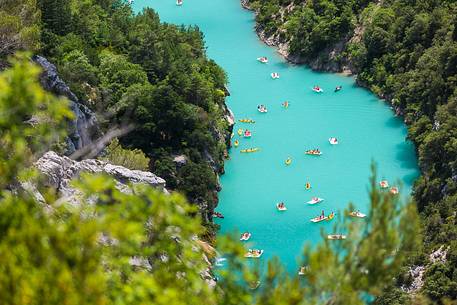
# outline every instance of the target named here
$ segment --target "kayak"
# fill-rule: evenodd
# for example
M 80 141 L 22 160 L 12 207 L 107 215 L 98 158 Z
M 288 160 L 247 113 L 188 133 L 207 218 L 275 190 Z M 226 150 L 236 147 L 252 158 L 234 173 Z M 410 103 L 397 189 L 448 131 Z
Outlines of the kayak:
M 361 218 L 365 218 L 366 216 L 367 215 L 357 211 L 352 211 L 354 212 L 350 212 L 349 215 L 349 216 L 354 217 Z
M 284 108 L 288 108 L 289 106 L 289 102 L 288 101 L 284 101 L 286 102 L 282 103 L 282 105 Z
M 262 63 L 268 63 L 268 59 L 265 57 L 260 57 L 256 59 L 258 60 L 258 61 Z
M 183 0 L 177 0 L 176 3 L 177 6 L 181 6 L 183 4 Z
M 337 86 L 334 91 L 335 92 L 337 92 L 341 90 L 342 88 L 342 86 Z
M 320 151 L 313 150 L 309 150 L 304 152 L 306 153 L 304 154 L 318 156 L 322 155 L 322 152 Z
M 286 211 L 287 209 L 288 208 L 284 205 L 283 207 L 278 206 L 280 205 L 278 203 L 276 206 L 279 211 Z
M 261 113 L 267 113 L 268 112 L 267 108 L 258 108 L 258 111 Z
M 379 182 L 380 186 L 380 187 L 384 189 L 389 187 L 389 184 L 387 180 L 383 180 Z
M 306 274 L 309 269 L 309 267 L 307 266 L 304 266 L 300 267 L 300 268 L 298 272 L 298 275 L 302 276 Z
M 243 256 L 246 258 L 260 258 L 262 255 L 264 251 L 264 250 L 249 249 L 247 253 Z
M 312 187 L 311 186 L 309 182 L 307 182 L 305 186 L 305 189 L 308 190 Z
M 256 152 L 260 150 L 260 148 L 248 148 L 250 149 L 245 149 L 239 151 L 242 153 L 251 153 Z
M 399 189 L 397 187 L 393 187 L 390 189 L 390 193 L 396 195 L 399 193 Z
M 327 216 L 321 217 L 323 216 L 318 216 L 316 217 L 311 219 L 310 221 L 314 223 L 317 223 L 323 221 L 328 220 L 328 217 Z
M 313 199 L 307 202 L 307 203 L 312 205 L 315 204 L 319 203 L 323 201 L 324 201 L 324 199 L 316 197 L 317 198 L 311 198 Z
M 240 238 L 240 241 L 246 241 L 250 239 L 251 235 L 251 233 L 247 232 L 246 232 L 242 234 Z
M 237 147 L 239 146 L 239 141 L 237 140 L 234 141 L 234 146 Z
M 252 135 L 250 131 L 246 130 L 244 133 L 244 138 L 250 138 Z
M 239 122 L 246 123 L 255 123 L 255 121 L 251 119 L 239 119 Z
M 329 142 L 331 145 L 335 145 L 339 144 L 337 138 L 331 137 L 330 139 L 329 137 Z
M 321 88 L 319 87 L 316 87 L 312 88 L 313 91 L 317 93 L 322 93 L 325 91 Z
M 271 72 L 271 77 L 274 79 L 279 79 L 280 78 L 279 73 L 273 72 L 272 74 Z
M 240 130 L 239 128 L 237 132 L 238 134 L 240 137 L 243 133 L 243 129 L 240 128 Z
M 327 239 L 332 240 L 342 240 L 346 239 L 346 235 L 338 234 L 330 234 L 332 235 L 327 235 Z
M 287 158 L 289 159 L 286 159 L 285 163 L 286 165 L 290 165 L 292 161 L 291 158 Z

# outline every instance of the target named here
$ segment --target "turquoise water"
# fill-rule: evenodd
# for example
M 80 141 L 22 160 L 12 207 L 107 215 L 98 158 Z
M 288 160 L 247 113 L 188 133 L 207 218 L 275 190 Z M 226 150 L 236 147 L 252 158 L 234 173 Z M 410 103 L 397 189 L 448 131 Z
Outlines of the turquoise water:
M 413 145 L 405 141 L 406 130 L 400 119 L 395 117 L 388 106 L 368 91 L 356 86 L 353 78 L 334 74 L 313 72 L 307 68 L 288 64 L 271 48 L 259 41 L 254 31 L 254 14 L 242 9 L 238 0 L 184 0 L 183 7 L 177 7 L 174 0 L 135 0 L 134 7 L 137 11 L 146 5 L 154 8 L 165 22 L 198 26 L 204 33 L 209 56 L 225 69 L 228 74 L 231 96 L 226 100 L 237 119 L 250 118 L 257 120 L 255 124 L 236 123 L 235 130 L 248 127 L 253 133 L 252 139 L 241 139 L 239 148 L 231 148 L 230 159 L 226 163 L 226 174 L 221 177 L 222 187 L 218 209 L 226 218 L 217 221 L 221 226 L 221 232 L 248 231 L 252 233 L 250 246 L 265 250 L 262 261 L 277 255 L 290 271 L 296 271 L 301 250 L 305 242 L 313 244 L 321 241 L 320 229 L 331 231 L 333 222 L 314 224 L 308 221 L 325 210 L 326 214 L 344 209 L 350 200 L 363 212 L 367 211 L 368 201 L 367 191 L 371 160 L 377 161 L 379 175 L 393 182 L 397 180 L 403 183 L 402 195 L 409 194 L 412 184 L 418 173 Z M 324 154 L 320 157 L 306 156 L 303 150 L 318 147 Z M 313 196 L 323 197 L 326 201 L 315 206 L 304 204 Z M 239 149 L 259 146 L 260 152 L 249 154 L 240 154 Z M 276 210 L 275 204 L 283 200 L 289 210 L 281 213 Z M 270 111 L 266 114 L 257 113 L 258 104 L 265 104 Z M 311 89 L 316 83 L 326 91 L 322 94 L 315 94 Z M 329 144 L 328 137 L 337 137 L 341 144 L 334 146 Z M 261 56 L 268 56 L 269 64 L 261 64 L 255 60 Z M 280 80 L 271 80 L 270 72 L 280 72 Z M 281 103 L 285 100 L 291 101 L 288 109 L 281 108 Z M 285 166 L 284 161 L 289 155 L 293 160 L 291 166 Z M 306 180 L 311 182 L 312 190 L 306 191 L 304 187 Z M 337 85 L 343 85 L 343 90 L 337 93 L 332 92 Z

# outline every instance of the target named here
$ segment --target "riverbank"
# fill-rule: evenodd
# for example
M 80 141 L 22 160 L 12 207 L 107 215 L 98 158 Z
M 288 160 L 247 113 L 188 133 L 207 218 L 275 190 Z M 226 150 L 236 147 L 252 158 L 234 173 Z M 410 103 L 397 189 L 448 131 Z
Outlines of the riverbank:
M 363 26 L 358 24 L 354 30 L 353 35 L 349 35 L 331 47 L 322 51 L 323 56 L 317 56 L 313 59 L 304 58 L 299 55 L 290 54 L 289 49 L 289 42 L 280 38 L 280 33 L 276 33 L 269 35 L 265 32 L 261 25 L 255 22 L 255 31 L 259 39 L 268 46 L 276 48 L 278 53 L 289 63 L 299 65 L 305 65 L 317 72 L 328 72 L 337 73 L 344 76 L 354 76 L 356 82 L 360 87 L 368 89 L 389 105 L 395 114 L 395 116 L 404 116 L 404 111 L 395 101 L 391 95 L 387 95 L 382 92 L 374 90 L 365 82 L 360 80 L 357 76 L 358 72 L 350 58 L 342 56 L 348 42 L 357 42 L 361 40 L 364 30 Z M 240 0 L 242 8 L 253 12 L 257 18 L 258 12 L 251 7 L 249 0 Z M 280 9 L 279 15 L 283 15 L 285 10 L 293 10 L 293 3 L 292 3 L 284 9 Z M 321 58 L 329 58 L 330 60 L 323 62 Z M 412 123 L 404 118 L 404 123 L 408 124 Z M 338 57 L 344 64 L 337 62 Z
M 261 25 L 256 22 L 255 25 L 255 31 L 260 40 L 269 46 L 277 48 L 277 52 L 286 60 L 290 63 L 300 65 L 304 64 L 310 67 L 312 70 L 339 73 L 346 76 L 350 76 L 355 74 L 354 68 L 351 64 L 349 60 L 345 59 L 346 64 L 342 64 L 338 63 L 336 58 L 340 56 L 344 49 L 346 44 L 352 37 L 347 37 L 340 42 L 336 44 L 331 48 L 326 49 L 321 52 L 325 56 L 317 56 L 313 59 L 306 58 L 289 52 L 289 42 L 281 38 L 281 32 L 276 32 L 272 35 L 268 35 Z M 255 16 L 259 13 L 251 7 L 249 0 L 241 0 L 241 6 L 245 9 L 254 12 Z M 279 15 L 283 16 L 285 11 L 291 11 L 294 7 L 292 2 L 290 5 L 280 10 Z M 323 57 L 331 59 L 328 61 L 322 61 Z

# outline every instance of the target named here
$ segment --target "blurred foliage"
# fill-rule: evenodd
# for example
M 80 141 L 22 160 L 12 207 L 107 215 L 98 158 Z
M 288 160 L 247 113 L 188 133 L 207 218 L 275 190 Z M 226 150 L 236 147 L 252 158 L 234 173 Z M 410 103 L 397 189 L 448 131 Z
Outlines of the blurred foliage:
M 177 155 L 185 155 L 196 168 L 205 171 L 222 172 L 226 139 L 229 135 L 228 124 L 225 119 L 226 109 L 224 104 L 226 75 L 218 65 L 206 57 L 203 36 L 197 27 L 184 27 L 161 23 L 158 15 L 151 9 L 146 9 L 135 15 L 126 0 L 22 0 L 18 1 L 4 0 L 0 2 L 0 69 L 6 61 L 6 55 L 21 49 L 40 52 L 56 65 L 60 74 L 80 100 L 96 112 L 102 130 L 109 130 L 117 126 L 132 125 L 136 127 L 134 131 L 119 140 L 126 149 L 140 149 L 150 158 L 156 161 L 152 164 L 167 164 L 167 187 L 176 187 L 187 195 L 189 200 L 195 203 L 202 201 L 210 209 L 202 211 L 204 219 L 208 220 L 216 203 L 216 175 L 202 176 L 197 173 L 179 169 L 167 162 Z M 192 178 L 194 186 L 181 182 Z M 162 171 L 163 167 L 157 168 L 151 166 L 151 171 Z
M 34 51 L 38 49 L 40 45 L 40 12 L 37 6 L 36 0 L 1 0 L 0 5 L 0 69 L 7 63 L 7 57 L 17 51 L 24 50 Z
M 16 184 L 21 174 L 21 168 L 27 168 L 33 160 L 33 155 L 43 152 L 52 148 L 52 144 L 65 137 L 62 133 L 52 131 L 59 130 L 65 125 L 64 118 L 71 118 L 73 114 L 66 107 L 67 101 L 56 98 L 42 89 L 37 80 L 40 70 L 26 59 L 26 54 L 18 54 L 11 62 L 12 68 L 3 72 L 0 77 L 0 188 L 5 188 L 10 184 Z
M 305 277 L 291 276 L 284 272 L 278 260 L 270 261 L 264 274 L 260 268 L 248 268 L 243 257 L 245 251 L 237 236 L 221 236 L 218 240 L 217 250 L 227 259 L 225 267 L 213 273 L 203 256 L 214 259 L 217 254 L 210 246 L 197 240 L 204 231 L 200 217 L 189 217 L 197 211 L 178 193 L 167 195 L 146 185 L 131 185 L 132 192 L 121 193 L 112 178 L 82 173 L 72 185 L 81 191 L 80 205 L 67 204 L 64 198 L 55 197 L 56 191 L 35 184 L 46 202 L 38 202 L 34 194 L 16 184 L 16 177 L 29 173 L 35 150 L 35 139 L 55 139 L 62 127 L 59 123 L 67 117 L 69 112 L 64 103 L 50 96 L 42 90 L 37 81 L 38 69 L 25 59 L 12 61 L 12 68 L 0 74 L 0 109 L 15 109 L 1 119 L 2 144 L 0 148 L 1 179 L 0 190 L 0 304 L 6 304 L 200 304 L 304 304 L 365 304 L 367 297 L 377 297 L 397 272 L 406 258 L 416 252 L 420 238 L 418 216 L 413 203 L 401 203 L 398 196 L 376 189 L 376 172 L 371 178 L 370 211 L 366 219 L 353 219 L 342 213 L 333 231 L 347 233 L 348 239 L 332 241 L 326 239 L 320 244 L 306 247 L 300 264 L 308 268 Z M 54 128 L 37 125 L 33 129 L 24 118 L 44 112 Z M 219 279 L 215 287 L 208 286 L 207 280 L 215 276 Z M 258 281 L 261 285 L 254 293 L 250 287 Z M 38 178 L 28 176 L 27 180 L 33 182 Z

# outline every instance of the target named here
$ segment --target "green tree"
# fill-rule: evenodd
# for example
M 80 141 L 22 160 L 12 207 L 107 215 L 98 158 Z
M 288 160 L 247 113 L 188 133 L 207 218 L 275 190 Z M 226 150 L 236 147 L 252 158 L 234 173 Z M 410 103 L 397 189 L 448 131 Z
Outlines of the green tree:
M 117 55 L 107 51 L 106 51 L 101 54 L 99 71 L 102 89 L 107 91 L 109 98 L 108 105 L 111 105 L 120 100 L 121 96 L 126 92 L 129 87 L 138 84 L 146 84 L 148 80 L 146 74 L 140 66 L 132 63 L 123 55 Z
M 98 97 L 97 94 L 94 94 L 95 86 L 98 85 L 97 71 L 95 67 L 91 65 L 86 55 L 82 52 L 78 50 L 74 50 L 64 56 L 60 71 L 61 75 L 69 85 L 72 91 L 81 99 L 87 101 L 88 104 L 95 104 Z
M 150 159 L 146 157 L 146 156 L 141 150 L 137 149 L 130 150 L 122 147 L 117 138 L 114 138 L 111 142 L 106 148 L 105 155 L 101 159 L 109 162 L 113 164 L 120 165 L 130 169 L 147 171 L 149 168 Z
M 23 50 L 36 51 L 40 45 L 40 32 L 41 32 L 39 24 L 40 17 L 40 13 L 37 7 L 36 0 L 20 0 L 16 1 L 10 0 L 3 0 L 0 4 L 0 68 L 5 65 L 8 56 L 19 50 Z

